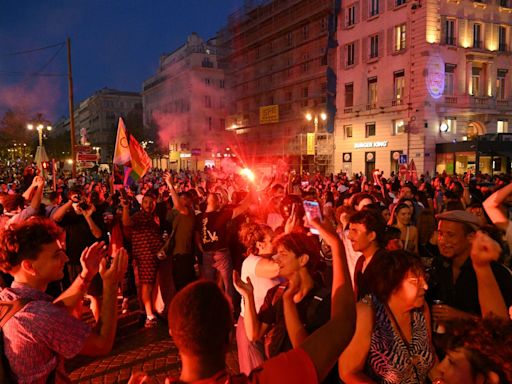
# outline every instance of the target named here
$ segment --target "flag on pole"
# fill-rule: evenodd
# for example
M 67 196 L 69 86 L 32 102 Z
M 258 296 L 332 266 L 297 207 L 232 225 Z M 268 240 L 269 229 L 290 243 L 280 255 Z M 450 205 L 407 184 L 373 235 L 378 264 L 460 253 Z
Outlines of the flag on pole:
M 129 152 L 131 156 L 131 165 L 130 177 L 135 180 L 142 178 L 151 167 L 151 160 L 144 149 L 132 135 L 130 135 L 129 146 Z
M 129 146 L 128 137 L 126 132 L 126 128 L 124 122 L 121 117 L 119 118 L 117 134 L 114 153 L 113 164 L 124 165 L 128 164 L 131 160 L 131 156 Z

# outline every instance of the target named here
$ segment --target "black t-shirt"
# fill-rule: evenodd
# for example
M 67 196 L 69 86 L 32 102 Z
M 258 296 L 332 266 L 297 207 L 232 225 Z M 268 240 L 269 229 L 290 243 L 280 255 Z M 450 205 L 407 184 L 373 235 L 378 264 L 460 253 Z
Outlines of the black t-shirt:
M 219 211 L 207 212 L 199 214 L 196 218 L 196 231 L 198 231 L 200 236 L 202 246 L 204 251 L 215 251 L 227 248 L 228 246 L 228 224 L 233 215 L 233 209 L 223 209 Z
M 453 278 L 451 262 L 448 258 L 439 257 L 434 259 L 428 283 L 429 287 L 426 294 L 427 301 L 432 304 L 434 300 L 441 300 L 443 303 L 463 311 L 477 315 L 481 315 L 481 310 L 478 297 L 478 288 L 476 275 L 469 257 L 462 266 L 457 280 L 453 284 Z M 512 274 L 510 270 L 504 266 L 496 262 L 492 262 L 491 267 L 507 307 L 512 306 Z
M 58 224 L 66 230 L 66 252 L 69 258 L 71 264 L 80 265 L 80 257 L 84 249 L 97 241 L 106 241 L 108 240 L 104 226 L 103 217 L 103 212 L 97 211 L 93 212 L 92 217 L 94 222 L 102 231 L 102 238 L 98 239 L 93 235 L 86 220 L 83 215 L 79 215 L 73 210 L 66 214 L 62 220 Z
M 258 320 L 271 326 L 267 333 L 265 342 L 266 352 L 268 358 L 272 357 L 281 352 L 289 351 L 293 348 L 286 329 L 283 304 L 282 295 L 287 288 L 287 284 L 280 284 L 268 290 L 268 291 L 258 314 Z M 330 293 L 328 289 L 316 283 L 314 287 L 309 291 L 297 305 L 298 314 L 301 321 L 304 325 L 306 331 L 309 335 L 328 321 L 330 317 L 330 310 L 331 306 Z

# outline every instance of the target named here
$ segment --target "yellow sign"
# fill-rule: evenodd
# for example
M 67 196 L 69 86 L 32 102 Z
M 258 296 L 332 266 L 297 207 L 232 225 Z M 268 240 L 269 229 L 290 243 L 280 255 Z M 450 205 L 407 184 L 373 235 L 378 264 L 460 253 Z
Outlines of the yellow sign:
M 279 106 L 277 105 L 270 105 L 266 106 L 260 107 L 260 124 L 264 124 L 275 123 L 279 122 Z
M 307 133 L 307 155 L 315 155 L 315 133 Z

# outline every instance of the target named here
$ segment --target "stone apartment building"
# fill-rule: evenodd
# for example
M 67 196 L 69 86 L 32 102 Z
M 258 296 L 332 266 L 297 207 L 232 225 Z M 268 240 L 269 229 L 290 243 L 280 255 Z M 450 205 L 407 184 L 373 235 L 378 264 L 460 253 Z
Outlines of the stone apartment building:
M 338 96 L 337 103 L 335 168 L 350 172 L 364 172 L 369 175 L 376 168 L 388 175 L 393 171 L 398 172 L 401 162 L 414 160 L 418 173 L 433 172 L 461 173 L 478 170 L 488 173 L 509 171 L 512 152 L 507 142 L 512 139 L 508 133 L 512 110 L 512 6 L 508 0 L 348 0 L 343 3 L 339 19 L 338 40 Z

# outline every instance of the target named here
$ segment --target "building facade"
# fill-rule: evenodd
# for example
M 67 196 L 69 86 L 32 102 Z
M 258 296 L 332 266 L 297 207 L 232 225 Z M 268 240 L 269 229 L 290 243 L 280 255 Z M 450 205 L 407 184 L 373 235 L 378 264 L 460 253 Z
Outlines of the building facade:
M 393 171 L 399 173 L 401 163 L 409 163 L 413 160 L 418 173 L 431 172 L 463 173 L 467 171 L 500 172 L 509 170 L 512 151 L 488 152 L 491 146 L 478 144 L 489 141 L 506 141 L 512 107 L 512 62 L 511 47 L 512 12 L 510 0 L 351 0 L 343 3 L 339 19 L 338 48 L 339 53 L 335 167 L 351 173 L 362 172 L 369 174 L 376 168 L 388 175 Z
M 296 169 L 326 172 L 332 172 L 334 145 L 332 132 L 334 128 L 334 110 L 329 111 L 327 98 L 328 90 L 327 72 L 329 65 L 333 65 L 336 58 L 335 49 L 329 50 L 329 31 L 335 30 L 336 22 L 330 24 L 330 19 L 334 21 L 335 5 L 339 1 L 311 0 L 265 0 L 247 2 L 245 7 L 229 16 L 226 27 L 218 32 L 217 37 L 221 51 L 221 64 L 226 71 L 226 82 L 229 108 L 226 128 L 235 133 L 236 149 L 247 162 L 258 166 L 272 168 L 281 159 Z M 335 99 L 335 89 L 330 96 Z
M 128 130 L 137 130 L 142 128 L 142 104 L 141 95 L 136 92 L 121 91 L 108 88 L 104 88 L 97 91 L 91 96 L 81 102 L 74 110 L 75 130 L 75 143 L 79 146 L 84 139 L 91 146 L 96 148 L 100 162 L 107 163 L 112 163 L 117 130 L 119 116 L 125 120 Z M 58 132 L 66 131 L 70 131 L 69 118 L 59 122 L 56 127 Z
M 171 53 L 161 56 L 158 72 L 143 83 L 142 97 L 144 113 L 144 130 L 156 131 L 161 142 L 169 148 L 169 162 L 160 166 L 175 169 L 201 169 L 205 166 L 218 165 L 221 158 L 231 154 L 226 150 L 229 134 L 226 130 L 226 107 L 224 71 L 219 68 L 216 43 L 215 38 L 205 41 L 194 32 L 187 39 L 186 43 Z

